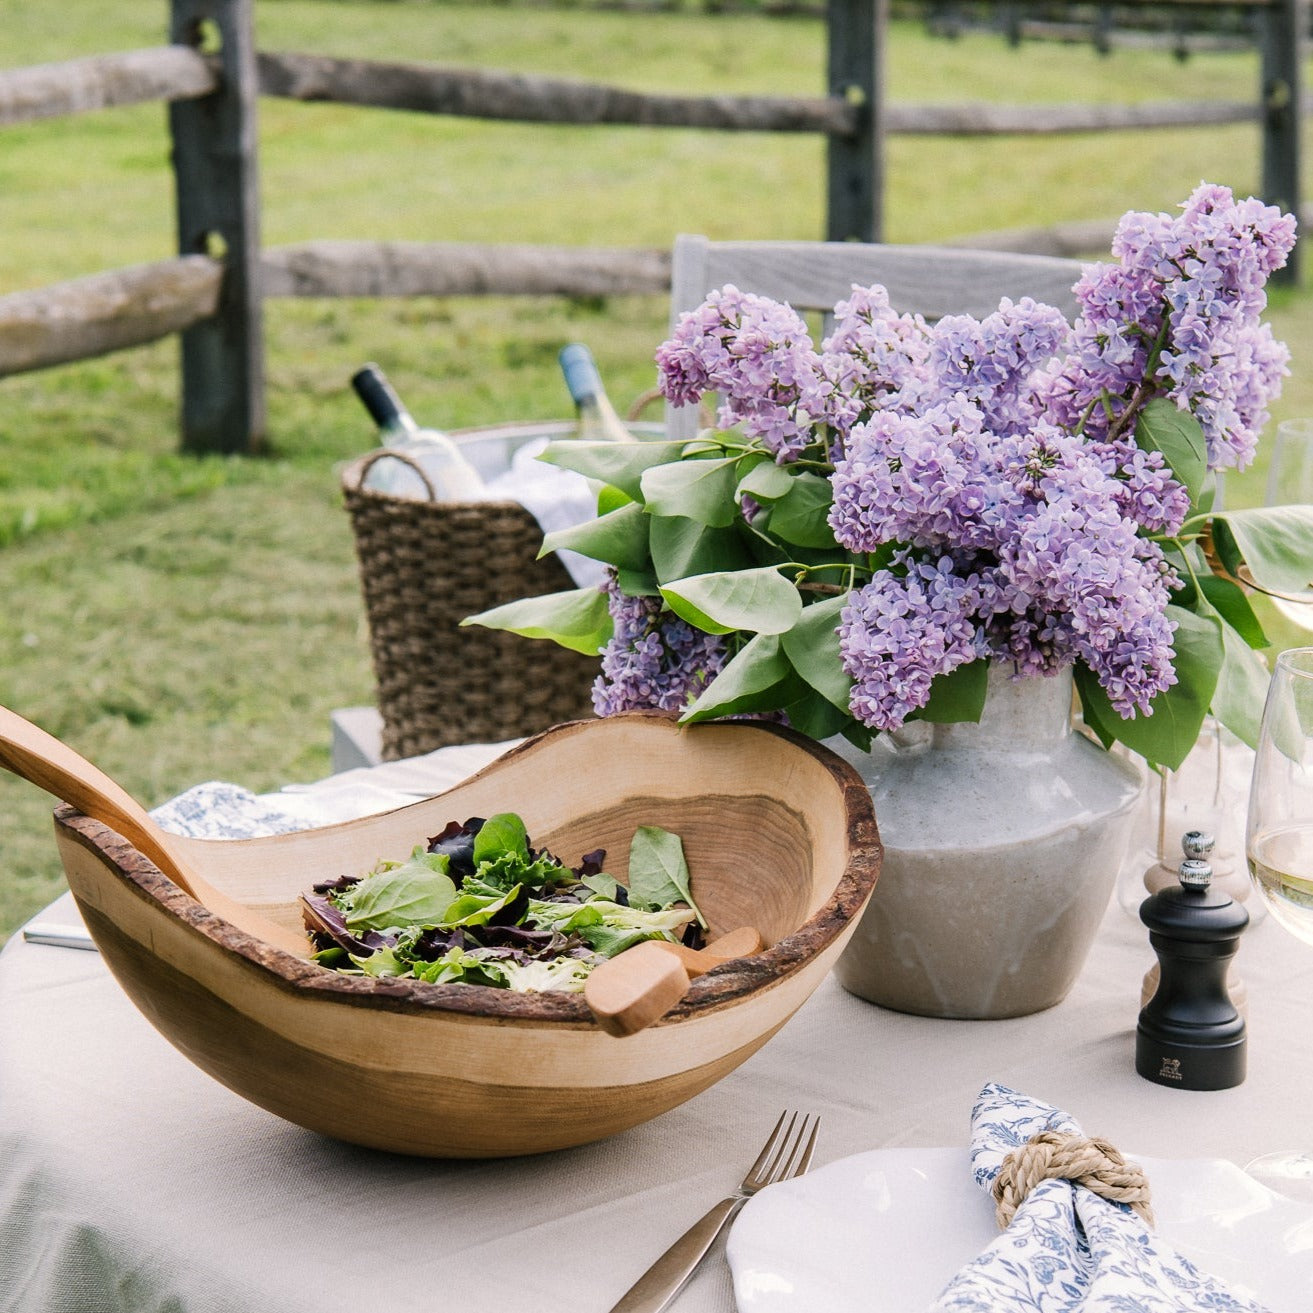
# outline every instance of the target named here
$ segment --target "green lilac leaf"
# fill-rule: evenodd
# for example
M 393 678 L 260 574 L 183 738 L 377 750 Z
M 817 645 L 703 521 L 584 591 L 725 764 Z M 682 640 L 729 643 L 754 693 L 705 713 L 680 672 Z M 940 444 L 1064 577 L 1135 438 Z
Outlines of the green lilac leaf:
M 739 511 L 735 499 L 738 460 L 735 456 L 715 459 L 691 459 L 651 467 L 642 474 L 642 493 L 649 512 L 654 515 L 681 515 L 715 527 L 726 527 L 734 523 Z
M 1313 584 L 1313 505 L 1277 505 L 1268 507 L 1217 512 L 1212 519 L 1214 539 L 1224 564 L 1235 573 L 1234 557 L 1242 558 L 1255 584 L 1262 588 L 1298 594 Z
M 1207 601 L 1229 626 L 1234 628 L 1251 648 L 1264 648 L 1271 645 L 1243 589 L 1231 580 L 1210 574 L 1199 574 L 1198 579 L 1199 587 Z
M 930 696 L 926 706 L 919 711 L 917 718 L 934 723 L 978 722 L 986 699 L 988 681 L 989 661 L 977 659 L 959 666 L 947 673 L 935 677 L 931 684 Z
M 642 501 L 641 481 L 645 471 L 653 466 L 668 462 L 678 462 L 687 444 L 682 441 L 647 441 L 628 443 L 605 441 L 593 442 L 568 439 L 547 444 L 540 458 L 549 463 L 572 470 L 615 487 L 635 501 Z
M 836 542 L 828 519 L 833 499 L 831 485 L 827 479 L 810 473 L 803 473 L 790 479 L 791 487 L 786 494 L 770 506 L 765 518 L 768 531 L 785 542 L 803 547 L 836 549 Z
M 539 557 L 564 548 L 576 551 L 592 559 L 624 569 L 644 569 L 649 562 L 648 539 L 649 517 L 639 503 L 628 501 L 618 509 L 576 525 L 551 532 L 544 537 Z
M 760 567 L 756 569 L 703 574 L 674 581 L 661 587 L 661 594 L 672 611 L 704 632 L 724 634 L 739 630 L 751 633 L 781 634 L 795 625 L 802 612 L 802 603 L 796 589 L 772 567 Z
M 786 704 L 783 709 L 792 727 L 813 740 L 822 741 L 841 733 L 852 721 L 851 715 L 838 707 L 811 687 L 805 687 L 801 697 Z
M 671 581 L 709 572 L 746 569 L 754 565 L 754 559 L 736 527 L 713 527 L 683 516 L 651 516 L 650 521 L 649 547 L 651 560 L 657 579 Z
M 796 624 L 782 635 L 783 650 L 796 670 L 812 687 L 835 706 L 847 713 L 853 679 L 844 669 L 841 660 L 838 628 L 841 612 L 849 597 L 844 593 L 804 607 Z
M 516 600 L 463 619 L 461 626 L 477 625 L 511 632 L 529 638 L 551 640 L 566 648 L 595 657 L 612 637 L 613 627 L 605 592 L 595 588 L 584 588 Z
M 1265 661 L 1234 628 L 1219 619 L 1224 651 L 1224 660 L 1212 701 L 1212 712 L 1221 723 L 1251 748 L 1257 749 L 1264 705 L 1270 680 L 1270 672 Z
M 632 498 L 615 486 L 607 484 L 602 486 L 598 491 L 597 504 L 597 512 L 599 516 L 605 515 L 633 502 Z
M 1190 413 L 1179 410 L 1174 403 L 1164 398 L 1155 398 L 1146 403 L 1136 420 L 1135 439 L 1142 450 L 1160 452 L 1177 480 L 1188 489 L 1192 505 L 1198 501 L 1207 471 L 1207 454 L 1205 438 L 1198 420 Z
M 795 477 L 772 460 L 766 459 L 755 465 L 739 479 L 738 492 L 740 496 L 748 495 L 760 502 L 773 502 L 788 495 Z
M 621 591 L 627 596 L 633 597 L 640 596 L 658 597 L 661 593 L 660 581 L 651 567 L 637 570 L 622 569 L 617 571 L 616 582 Z
M 699 924 L 705 929 L 707 924 L 692 897 L 689 872 L 683 849 L 682 841 L 678 835 L 654 826 L 641 826 L 636 829 L 630 848 L 628 890 L 631 905 L 653 910 L 667 909 L 677 903 L 685 903 L 692 909 Z
M 1166 608 L 1167 617 L 1179 624 L 1174 637 L 1178 682 L 1153 699 L 1152 714 L 1123 719 L 1112 707 L 1103 689 L 1083 665 L 1076 666 L 1077 685 L 1088 722 L 1098 731 L 1098 726 L 1115 727 L 1115 738 L 1156 766 L 1177 770 L 1197 742 L 1203 720 L 1208 713 L 1225 657 L 1221 633 L 1215 622 L 1172 604 Z
M 682 723 L 694 723 L 724 716 L 775 710 L 782 707 L 785 699 L 793 699 L 800 695 L 799 680 L 783 650 L 778 636 L 759 634 L 753 637 L 723 668 L 680 718 Z

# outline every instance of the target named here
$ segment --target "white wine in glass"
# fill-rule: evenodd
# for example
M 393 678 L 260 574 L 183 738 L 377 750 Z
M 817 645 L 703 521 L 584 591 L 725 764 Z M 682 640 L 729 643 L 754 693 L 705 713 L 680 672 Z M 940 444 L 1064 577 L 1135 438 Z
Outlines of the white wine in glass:
M 1251 878 L 1277 921 L 1299 938 L 1313 945 L 1313 647 L 1290 649 L 1278 655 L 1266 699 L 1252 779 L 1246 834 L 1246 848 Z M 1313 1151 L 1270 1153 L 1249 1163 L 1245 1170 L 1269 1187 L 1289 1196 L 1313 1202 Z

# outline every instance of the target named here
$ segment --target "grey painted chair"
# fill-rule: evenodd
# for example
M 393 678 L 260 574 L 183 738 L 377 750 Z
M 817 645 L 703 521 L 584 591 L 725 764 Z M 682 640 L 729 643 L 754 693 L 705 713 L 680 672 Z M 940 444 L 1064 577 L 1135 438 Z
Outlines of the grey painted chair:
M 828 311 L 856 285 L 883 284 L 896 310 L 919 313 L 932 320 L 957 312 L 983 316 L 996 309 L 1001 298 L 1030 296 L 1075 317 L 1076 302 L 1071 290 L 1082 270 L 1081 262 L 1053 257 L 945 247 L 813 242 L 713 242 L 699 235 L 679 235 L 673 250 L 670 320 L 672 328 L 682 313 L 698 306 L 711 291 L 726 285 L 787 302 L 800 312 Z M 697 426 L 697 409 L 691 407 L 667 408 L 667 432 L 670 437 L 693 437 Z

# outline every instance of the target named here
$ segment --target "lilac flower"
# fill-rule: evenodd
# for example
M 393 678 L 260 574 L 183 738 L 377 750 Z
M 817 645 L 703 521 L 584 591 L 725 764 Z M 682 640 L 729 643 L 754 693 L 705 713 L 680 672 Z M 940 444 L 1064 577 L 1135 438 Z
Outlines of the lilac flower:
M 854 284 L 850 298 L 836 305 L 834 329 L 822 344 L 821 367 L 829 387 L 814 403 L 815 413 L 844 435 L 862 412 L 912 406 L 928 385 L 927 365 L 930 353 L 930 331 L 921 315 L 900 315 L 892 309 L 886 289 L 877 285 L 865 289 Z
M 1048 674 L 1078 661 L 1089 668 L 1123 718 L 1152 712 L 1154 699 L 1176 682 L 1173 626 L 1166 609 L 1179 582 L 1155 536 L 1174 537 L 1185 527 L 1191 498 L 1160 453 L 1137 445 L 1136 425 L 1147 402 L 1163 398 L 1199 422 L 1212 469 L 1246 464 L 1288 367 L 1288 353 L 1262 321 L 1267 278 L 1286 261 L 1295 237 L 1294 220 L 1255 200 L 1238 201 L 1223 187 L 1201 185 L 1175 215 L 1129 212 L 1119 225 L 1109 263 L 1088 267 L 1073 289 L 1081 312 L 1070 326 L 1057 310 L 1025 298 L 984 317 L 948 316 L 934 325 L 894 311 L 884 288 L 852 288 L 819 352 L 791 308 L 726 287 L 685 318 L 658 354 L 663 392 L 675 403 L 721 393 L 720 423 L 737 426 L 783 466 L 806 457 L 808 471 L 831 465 L 828 522 L 840 551 L 832 561 L 857 579 L 838 626 L 842 664 L 854 681 L 849 709 L 872 729 L 892 729 L 927 703 L 934 678 L 979 657 L 1010 661 L 1020 674 Z M 725 641 L 687 629 L 652 601 L 612 593 L 617 637 L 606 654 L 597 705 L 683 705 L 725 662 Z M 771 538 L 771 520 L 750 497 L 736 511 L 759 537 Z
M 710 390 L 722 394 L 718 423 L 724 428 L 741 426 L 746 436 L 759 437 L 768 451 L 782 461 L 792 459 L 813 440 L 813 414 L 807 407 L 819 408 L 828 392 L 806 324 L 791 308 L 763 297 L 742 293 L 730 285 L 711 295 L 702 306 L 682 317 L 672 337 L 657 350 L 659 382 L 663 394 L 674 404 L 690 404 Z
M 1041 417 L 1042 401 L 1036 392 L 1037 373 L 1064 349 L 1072 331 L 1060 311 L 1026 297 L 1016 304 L 1005 298 L 997 311 L 980 321 L 966 315 L 945 316 L 936 323 L 931 336 L 931 364 L 940 393 L 961 393 L 980 406 L 986 426 L 999 435 L 1023 431 Z
M 725 663 L 724 639 L 698 631 L 664 607 L 661 597 L 629 597 L 620 590 L 612 570 L 607 583 L 608 605 L 613 621 L 613 637 L 602 653 L 601 672 L 592 689 L 593 708 L 600 717 L 632 709 L 684 710 L 711 681 Z
M 892 540 L 923 547 L 974 549 L 994 544 L 1017 493 L 989 467 L 989 449 L 995 438 L 984 430 L 981 410 L 959 395 L 918 415 L 880 412 L 850 433 L 848 454 L 835 464 L 830 522 L 838 542 L 852 551 L 869 552 Z
M 1180 217 L 1132 213 L 1121 220 L 1112 248 L 1120 263 L 1090 267 L 1075 289 L 1083 311 L 1074 328 L 1072 354 L 1047 380 L 1051 417 L 1068 428 L 1082 424 L 1090 437 L 1118 436 L 1131 430 L 1139 407 L 1153 395 L 1164 395 L 1201 421 L 1211 468 L 1243 467 L 1251 458 L 1270 403 L 1288 369 L 1288 352 L 1258 319 L 1266 304 L 1265 279 L 1285 262 L 1295 238 L 1294 218 L 1252 199 L 1237 203 L 1227 188 L 1203 184 L 1184 205 Z
M 975 581 L 957 576 L 952 559 L 946 556 L 930 564 L 903 557 L 906 574 L 880 570 L 867 586 L 853 593 L 840 618 L 840 649 L 844 668 L 855 680 L 849 703 L 854 715 L 868 726 L 883 730 L 897 729 L 911 712 L 927 704 L 933 678 L 977 658 L 976 629 L 968 614 Z

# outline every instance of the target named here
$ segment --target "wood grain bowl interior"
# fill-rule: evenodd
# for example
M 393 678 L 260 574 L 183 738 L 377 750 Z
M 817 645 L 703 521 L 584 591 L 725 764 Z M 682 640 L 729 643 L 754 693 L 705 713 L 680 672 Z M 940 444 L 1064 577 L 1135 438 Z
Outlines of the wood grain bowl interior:
M 524 1154 L 582 1144 L 627 1129 L 688 1099 L 740 1064 L 788 1020 L 830 969 L 874 887 L 881 855 L 869 794 L 852 768 L 820 745 L 781 728 L 750 723 L 682 728 L 663 715 L 637 714 L 554 727 L 445 794 L 385 814 L 312 831 L 243 841 L 186 841 L 195 861 L 216 887 L 288 924 L 299 924 L 295 896 L 317 880 L 369 870 L 382 857 L 401 858 L 452 819 L 517 810 L 535 842 L 571 862 L 592 848 L 608 849 L 607 869 L 623 879 L 630 840 L 637 825 L 657 824 L 682 836 L 697 898 L 716 934 L 748 923 L 760 929 L 767 949 L 696 978 L 683 1002 L 651 1028 L 621 1039 L 607 1035 L 594 1023 L 581 997 L 343 976 L 264 944 L 205 911 L 119 835 L 67 807 L 56 811 L 56 833 L 68 881 L 106 961 L 140 1011 L 184 1054 L 228 1087 L 289 1121 L 340 1139 L 404 1153 L 458 1157 Z

